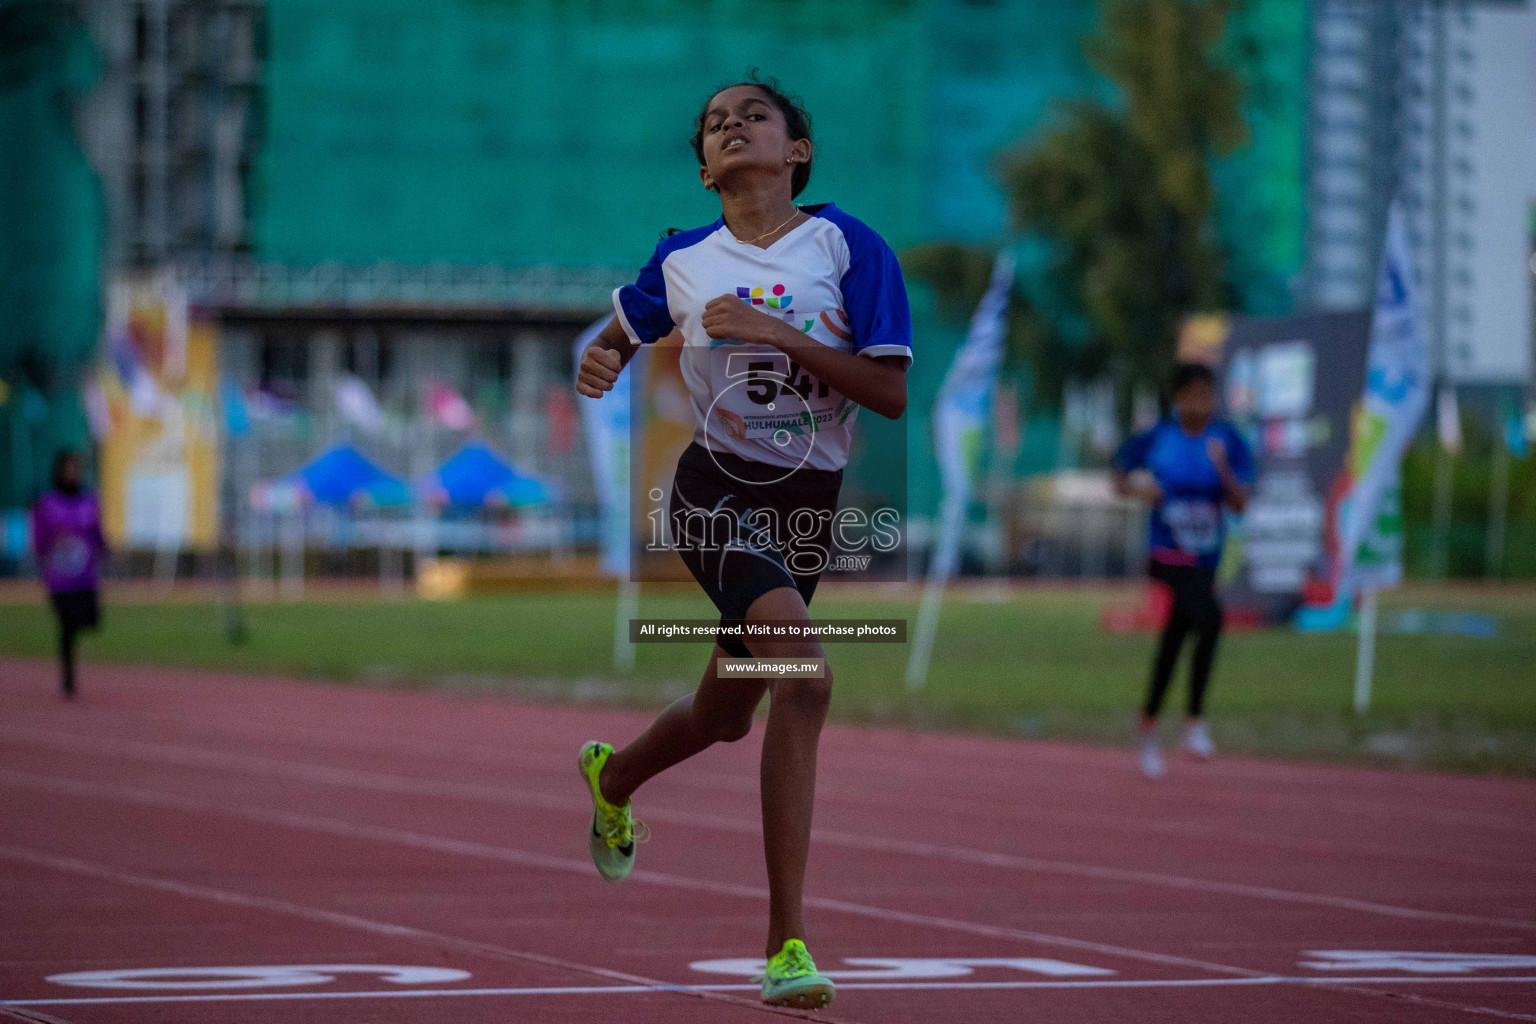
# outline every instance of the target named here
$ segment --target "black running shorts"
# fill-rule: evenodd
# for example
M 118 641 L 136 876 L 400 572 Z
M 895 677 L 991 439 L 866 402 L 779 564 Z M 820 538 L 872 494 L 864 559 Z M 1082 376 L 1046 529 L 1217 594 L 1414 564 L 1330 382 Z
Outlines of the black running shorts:
M 770 590 L 793 585 L 809 605 L 831 548 L 832 526 L 843 475 L 841 470 L 787 469 L 708 450 L 693 442 L 680 457 L 673 484 L 670 510 L 674 542 L 688 568 L 720 612 L 722 625 L 741 622 L 752 603 Z M 745 644 L 721 637 L 718 644 L 734 657 L 750 657 Z

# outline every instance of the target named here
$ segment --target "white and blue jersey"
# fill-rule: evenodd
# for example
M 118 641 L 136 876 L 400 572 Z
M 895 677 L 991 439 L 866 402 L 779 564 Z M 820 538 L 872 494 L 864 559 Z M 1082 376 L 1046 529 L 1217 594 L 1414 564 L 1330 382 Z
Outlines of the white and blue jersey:
M 902 274 L 894 253 L 876 232 L 831 204 L 802 207 L 811 216 L 765 249 L 739 242 L 721 220 L 664 238 L 634 284 L 614 290 L 616 316 L 633 344 L 650 344 L 678 327 L 684 340 L 681 367 L 695 416 L 694 441 L 703 447 L 769 465 L 838 471 L 846 465 L 857 406 L 828 385 L 813 378 L 777 348 L 711 339 L 701 323 L 705 304 L 720 295 L 734 295 L 763 312 L 785 320 L 820 343 L 859 355 L 912 357 L 910 313 Z
M 1223 509 L 1224 487 L 1206 446 L 1212 438 L 1224 444 L 1230 469 L 1239 482 L 1250 486 L 1255 474 L 1251 449 L 1238 430 L 1226 421 L 1212 420 L 1199 435 L 1188 435 L 1175 419 L 1169 418 L 1127 440 L 1114 457 L 1120 472 L 1149 471 L 1164 492 L 1164 499 L 1151 512 L 1149 526 L 1150 558 L 1161 563 L 1215 568 L 1219 564 L 1225 533 Z

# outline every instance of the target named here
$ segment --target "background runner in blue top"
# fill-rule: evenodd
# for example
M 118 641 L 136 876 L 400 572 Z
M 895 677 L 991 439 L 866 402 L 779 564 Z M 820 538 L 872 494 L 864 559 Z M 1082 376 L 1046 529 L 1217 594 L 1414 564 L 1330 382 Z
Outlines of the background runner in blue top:
M 1129 439 L 1115 456 L 1116 469 L 1127 474 L 1143 469 L 1150 473 L 1163 495 L 1151 510 L 1149 526 L 1150 555 L 1155 560 L 1178 564 L 1195 564 L 1214 569 L 1219 562 L 1225 537 L 1223 506 L 1228 492 L 1212 455 L 1213 445 L 1224 451 L 1231 476 L 1244 486 L 1253 484 L 1254 464 L 1250 447 L 1235 427 L 1223 420 L 1211 420 L 1197 433 L 1189 434 L 1176 418 L 1169 417 Z
M 1230 424 L 1214 419 L 1216 384 L 1213 370 L 1201 364 L 1187 363 L 1175 367 L 1170 388 L 1173 408 L 1169 417 L 1127 441 L 1116 455 L 1116 491 L 1137 494 L 1151 505 L 1149 576 L 1169 599 L 1140 722 L 1140 764 L 1149 779 L 1163 776 L 1164 766 L 1155 723 L 1185 639 L 1194 633 L 1184 750 L 1196 758 L 1209 758 L 1216 751 L 1203 717 L 1204 701 L 1224 616 L 1214 583 L 1224 540 L 1224 507 L 1239 512 L 1245 507 L 1254 469 L 1250 447 Z

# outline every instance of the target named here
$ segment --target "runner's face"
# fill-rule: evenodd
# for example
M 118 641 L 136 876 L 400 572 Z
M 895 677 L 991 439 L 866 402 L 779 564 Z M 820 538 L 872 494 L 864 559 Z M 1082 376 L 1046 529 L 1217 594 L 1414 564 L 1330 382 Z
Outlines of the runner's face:
M 69 458 L 61 461 L 58 473 L 58 485 L 64 490 L 77 489 L 81 484 L 81 473 L 78 459 Z
M 1203 380 L 1195 380 L 1181 388 L 1175 397 L 1175 402 L 1180 418 L 1190 421 L 1202 423 L 1210 419 L 1215 410 L 1215 388 L 1211 382 Z
M 763 172 L 790 177 L 795 164 L 809 158 L 809 140 L 791 140 L 783 114 L 756 86 L 735 86 L 712 96 L 706 109 L 702 146 L 705 163 L 699 171 L 705 186 L 717 186 L 745 172 Z

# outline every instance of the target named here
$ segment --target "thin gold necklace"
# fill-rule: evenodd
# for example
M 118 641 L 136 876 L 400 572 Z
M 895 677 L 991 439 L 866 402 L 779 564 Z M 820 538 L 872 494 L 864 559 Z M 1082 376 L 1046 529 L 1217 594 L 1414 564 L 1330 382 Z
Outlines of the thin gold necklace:
M 775 227 L 751 239 L 744 240 L 733 237 L 738 243 L 746 245 L 754 243 L 764 238 L 774 234 L 789 224 L 800 211 L 797 205 L 788 219 Z

